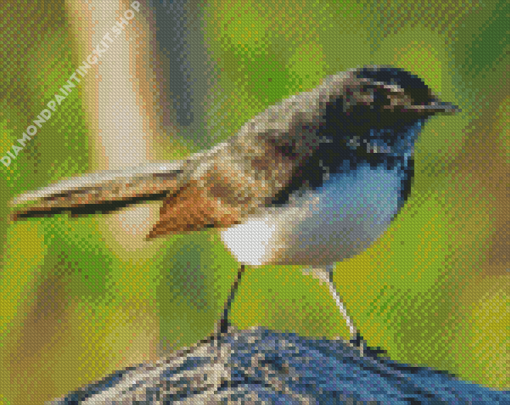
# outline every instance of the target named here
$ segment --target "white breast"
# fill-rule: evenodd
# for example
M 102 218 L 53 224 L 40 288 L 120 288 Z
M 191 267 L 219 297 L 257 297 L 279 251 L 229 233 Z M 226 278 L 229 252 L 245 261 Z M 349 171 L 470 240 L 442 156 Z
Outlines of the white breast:
M 226 246 L 240 263 L 254 266 L 270 264 L 315 266 L 329 264 L 351 257 L 363 251 L 386 230 L 397 211 L 401 185 L 401 179 L 397 169 L 387 170 L 379 167 L 375 171 L 365 164 L 353 172 L 333 174 L 324 184 L 322 188 L 310 191 L 300 197 L 291 199 L 288 205 L 266 209 L 262 214 L 248 219 L 244 223 L 228 228 L 221 233 L 221 237 Z

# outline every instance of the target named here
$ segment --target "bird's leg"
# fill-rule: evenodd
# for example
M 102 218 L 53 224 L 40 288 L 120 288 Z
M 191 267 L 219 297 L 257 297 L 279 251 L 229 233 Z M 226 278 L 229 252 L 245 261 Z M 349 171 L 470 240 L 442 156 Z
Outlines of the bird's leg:
M 354 324 L 340 296 L 337 291 L 333 281 L 333 274 L 334 264 L 321 267 L 314 267 L 304 270 L 306 273 L 311 272 L 313 277 L 318 279 L 322 282 L 327 284 L 329 289 L 330 294 L 335 300 L 336 306 L 346 322 L 348 328 L 350 333 L 350 341 L 351 345 L 359 349 L 362 355 L 366 347 L 366 343 Z
M 237 278 L 233 284 L 231 288 L 230 294 L 228 299 L 225 304 L 222 316 L 220 320 L 216 323 L 214 332 L 215 336 L 223 334 L 227 332 L 230 325 L 229 319 L 228 319 L 231 306 L 233 301 L 241 279 L 245 269 L 245 265 L 241 265 L 238 271 Z

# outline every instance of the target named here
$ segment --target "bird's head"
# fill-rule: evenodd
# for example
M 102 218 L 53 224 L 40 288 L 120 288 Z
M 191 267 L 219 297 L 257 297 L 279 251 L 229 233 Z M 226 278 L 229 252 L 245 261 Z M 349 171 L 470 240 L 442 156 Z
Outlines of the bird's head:
M 352 71 L 352 79 L 346 82 L 341 106 L 335 105 L 333 110 L 327 113 L 327 122 L 331 124 L 330 129 L 343 137 L 350 147 L 366 147 L 368 153 L 380 153 L 401 154 L 410 152 L 426 120 L 436 114 L 453 114 L 458 111 L 458 107 L 440 100 L 422 80 L 414 74 L 399 68 L 380 66 L 369 66 Z

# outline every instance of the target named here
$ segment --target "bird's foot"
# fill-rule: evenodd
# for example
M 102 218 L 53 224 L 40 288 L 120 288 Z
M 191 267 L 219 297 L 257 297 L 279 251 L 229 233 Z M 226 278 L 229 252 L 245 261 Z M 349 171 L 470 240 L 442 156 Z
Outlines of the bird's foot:
M 349 344 L 354 348 L 359 350 L 361 357 L 365 354 L 366 350 L 368 347 L 367 342 L 365 341 L 360 333 L 356 333 L 349 341 Z
M 222 318 L 215 324 L 214 333 L 217 336 L 223 335 L 228 333 L 228 332 L 231 327 L 231 325 L 228 319 L 224 318 Z
M 378 347 L 370 347 L 360 333 L 356 333 L 347 343 L 353 348 L 358 350 L 361 356 L 375 356 L 381 354 L 386 354 L 387 352 L 385 350 Z M 335 340 L 341 340 L 346 341 L 342 336 L 337 336 L 332 339 Z
M 212 342 L 214 346 L 219 347 L 222 336 L 226 335 L 230 330 L 231 326 L 230 322 L 226 319 L 222 318 L 215 323 L 213 331 L 204 339 L 201 341 L 206 342 Z
M 379 347 L 369 347 L 366 341 L 358 331 L 350 340 L 349 343 L 352 347 L 359 350 L 361 356 L 375 356 L 388 353 L 383 349 Z

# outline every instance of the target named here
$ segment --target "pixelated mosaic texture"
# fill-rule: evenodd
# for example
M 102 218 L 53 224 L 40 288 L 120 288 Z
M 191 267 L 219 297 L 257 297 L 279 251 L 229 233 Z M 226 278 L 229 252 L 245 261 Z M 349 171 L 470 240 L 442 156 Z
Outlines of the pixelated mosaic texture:
M 241 403 L 272 404 L 276 403 L 297 404 L 402 403 L 507 403 L 510 391 L 501 391 L 462 381 L 445 372 L 423 367 L 411 366 L 368 354 L 359 355 L 358 349 L 347 346 L 339 340 L 305 338 L 293 333 L 280 333 L 256 327 L 241 331 L 232 328 L 218 339 L 199 341 L 196 345 L 173 354 L 157 362 L 142 364 L 114 372 L 98 381 L 73 391 L 47 404 L 62 405 L 70 403 L 128 403 L 160 404 L 173 403 Z
M 323 76 L 370 63 L 395 65 L 415 72 L 445 99 L 462 106 L 462 116 L 429 122 L 416 149 L 416 175 L 413 193 L 393 227 L 366 253 L 336 266 L 335 282 L 369 344 L 386 348 L 393 359 L 450 370 L 461 378 L 501 389 L 508 385 L 504 303 L 508 300 L 508 194 L 503 186 L 508 183 L 507 104 L 505 94 L 508 39 L 505 29 L 505 2 L 389 2 L 382 7 L 378 2 L 256 2 L 205 2 L 167 14 L 163 4 L 143 5 L 148 11 L 135 16 L 98 68 L 71 93 L 8 168 L 0 166 L 2 258 L 1 285 L 2 336 L 0 398 L 7 403 L 41 403 L 117 369 L 157 357 L 171 349 L 192 343 L 211 332 L 238 266 L 212 231 L 180 236 L 144 245 L 142 234 L 157 217 L 158 204 L 103 217 L 69 218 L 65 215 L 10 224 L 7 203 L 15 195 L 79 173 L 147 160 L 177 159 L 225 140 L 237 131 L 243 123 L 278 100 L 318 85 Z M 5 28 L 2 32 L 1 126 L 0 151 L 2 157 L 94 47 L 93 34 L 100 38 L 122 11 L 118 5 L 92 9 L 84 2 L 17 2 L 2 5 Z M 325 288 L 301 275 L 299 267 L 267 267 L 246 272 L 233 309 L 232 320 L 240 328 L 258 325 L 308 336 L 332 336 L 347 334 Z M 187 37 L 183 42 L 169 27 L 168 14 Z M 181 77 L 170 74 L 183 59 Z

